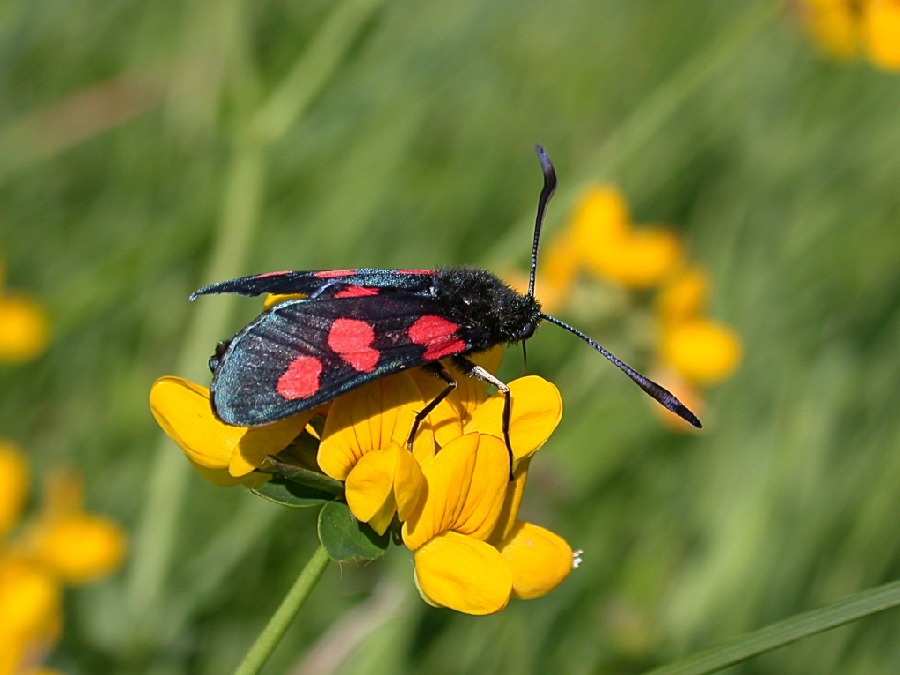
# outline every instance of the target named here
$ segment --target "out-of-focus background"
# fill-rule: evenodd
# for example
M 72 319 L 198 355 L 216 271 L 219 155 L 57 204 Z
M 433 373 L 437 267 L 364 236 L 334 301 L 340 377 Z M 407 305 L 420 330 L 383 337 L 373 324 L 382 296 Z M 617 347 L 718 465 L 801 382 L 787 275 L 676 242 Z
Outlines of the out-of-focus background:
M 81 473 L 84 509 L 117 522 L 129 539 L 123 563 L 100 581 L 65 588 L 63 624 L 48 632 L 46 663 L 67 672 L 220 673 L 234 667 L 273 611 L 315 544 L 315 514 L 268 505 L 240 488 L 218 489 L 200 479 L 150 416 L 146 397 L 154 378 L 171 372 L 207 384 L 210 350 L 260 310 L 258 301 L 211 297 L 190 305 L 187 294 L 210 281 L 268 270 L 479 265 L 510 276 L 525 272 L 540 175 L 532 143 L 543 142 L 557 166 L 561 185 L 545 225 L 546 254 L 592 184 L 615 184 L 627 202 L 635 228 L 669 226 L 689 262 L 709 279 L 704 314 L 738 335 L 742 359 L 734 373 L 694 392 L 706 426 L 700 434 L 672 430 L 629 381 L 574 337 L 547 325 L 529 343 L 527 369 L 557 383 L 566 405 L 562 425 L 534 461 L 524 512 L 584 551 L 581 567 L 544 599 L 513 602 L 499 615 L 477 619 L 431 608 L 414 591 L 410 554 L 400 547 L 367 566 L 332 565 L 265 672 L 636 672 L 900 576 L 900 425 L 896 402 L 900 377 L 900 71 L 871 58 L 859 33 L 841 33 L 840 22 L 858 20 L 821 2 L 395 2 L 364 0 L 333 2 L 13 2 L 0 10 L 0 245 L 6 292 L 21 291 L 47 314 L 50 344 L 34 359 L 0 365 L 0 436 L 18 445 L 29 467 L 27 511 L 40 511 L 42 485 L 62 469 Z M 552 309 L 643 371 L 658 372 L 656 289 L 635 289 L 596 277 L 575 279 Z M 745 673 L 900 673 L 896 610 L 793 645 L 742 665 Z M 522 370 L 521 351 L 511 349 L 502 372 L 513 378 Z

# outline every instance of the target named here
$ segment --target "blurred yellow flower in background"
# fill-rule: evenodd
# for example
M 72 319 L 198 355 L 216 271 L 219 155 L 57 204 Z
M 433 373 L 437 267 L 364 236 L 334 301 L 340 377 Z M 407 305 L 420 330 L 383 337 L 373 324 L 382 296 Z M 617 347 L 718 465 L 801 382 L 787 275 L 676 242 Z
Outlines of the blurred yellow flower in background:
M 720 383 L 734 374 L 742 359 L 742 345 L 739 335 L 730 327 L 705 317 L 711 287 L 709 275 L 703 268 L 689 262 L 685 245 L 675 230 L 666 226 L 634 227 L 625 198 L 616 187 L 599 184 L 588 189 L 577 204 L 570 219 L 547 245 L 550 254 L 538 273 L 537 294 L 544 309 L 552 313 L 572 302 L 576 283 L 598 281 L 632 291 L 636 304 L 646 296 L 637 292 L 655 291 L 652 320 L 642 322 L 640 326 L 655 326 L 655 333 L 647 331 L 647 342 L 656 345 L 655 378 L 693 410 L 701 409 L 703 400 L 698 387 Z M 674 430 L 688 431 L 688 425 L 664 409 L 658 411 Z M 628 313 L 634 313 L 635 307 L 628 305 Z
M 598 185 L 589 189 L 581 199 L 566 227 L 552 245 L 561 246 L 560 241 L 565 242 L 565 249 L 569 254 L 569 271 L 582 270 L 613 283 L 636 289 L 644 289 L 656 285 L 679 265 L 683 255 L 680 239 L 666 227 L 634 227 L 624 197 L 617 188 L 606 185 Z M 561 260 L 556 266 L 562 266 Z
M 16 291 L 7 290 L 2 287 L 5 281 L 5 270 L 0 260 L 0 362 L 16 363 L 29 360 L 40 354 L 49 343 L 50 335 L 48 320 L 44 309 L 27 295 Z
M 869 0 L 866 4 L 866 11 L 863 20 L 863 41 L 867 49 L 869 58 L 877 65 L 884 69 L 893 70 L 900 70 L 900 0 Z
M 878 67 L 887 70 L 900 70 L 900 0 L 802 0 L 798 7 L 803 23 L 824 52 L 834 58 L 847 59 L 861 54 Z
M 0 673 L 34 673 L 59 639 L 63 622 L 62 595 L 64 585 L 81 585 L 110 574 L 122 564 L 126 549 L 126 535 L 114 521 L 84 511 L 81 481 L 75 474 L 60 475 L 49 481 L 40 511 L 32 517 L 22 520 L 27 492 L 27 463 L 21 451 L 12 443 L 0 440 L 0 583 Z
M 742 353 L 741 342 L 736 332 L 724 325 L 704 318 L 697 318 L 663 325 L 661 329 L 659 352 L 660 359 L 671 367 L 688 381 L 700 385 L 709 385 L 718 383 L 733 375 L 740 362 Z
M 740 363 L 742 352 L 741 339 L 734 330 L 720 323 L 712 321 L 704 316 L 709 292 L 709 276 L 699 267 L 688 267 L 666 281 L 658 293 L 656 306 L 659 330 L 659 358 L 692 384 L 709 385 L 719 383 L 732 375 Z

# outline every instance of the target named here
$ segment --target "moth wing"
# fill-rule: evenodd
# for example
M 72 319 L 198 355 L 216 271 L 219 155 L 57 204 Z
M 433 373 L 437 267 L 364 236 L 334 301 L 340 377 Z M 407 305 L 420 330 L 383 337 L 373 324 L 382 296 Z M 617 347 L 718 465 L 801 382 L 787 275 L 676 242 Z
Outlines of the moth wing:
M 335 295 L 348 288 L 392 288 L 415 292 L 424 292 L 433 282 L 434 270 L 397 270 L 357 269 L 350 270 L 288 271 L 274 272 L 236 278 L 209 285 L 194 292 L 189 299 L 194 300 L 201 295 L 231 293 L 248 296 L 254 296 L 266 293 L 281 294 L 302 294 L 312 297 L 326 297 Z
M 330 297 L 325 299 L 289 301 L 272 307 L 239 332 L 214 360 L 215 372 L 211 388 L 213 409 L 222 421 L 235 426 L 255 426 L 269 423 L 317 406 L 369 381 L 438 359 L 466 352 L 472 346 L 460 327 L 442 315 L 439 306 L 430 297 L 401 291 L 380 289 L 377 298 L 369 296 Z

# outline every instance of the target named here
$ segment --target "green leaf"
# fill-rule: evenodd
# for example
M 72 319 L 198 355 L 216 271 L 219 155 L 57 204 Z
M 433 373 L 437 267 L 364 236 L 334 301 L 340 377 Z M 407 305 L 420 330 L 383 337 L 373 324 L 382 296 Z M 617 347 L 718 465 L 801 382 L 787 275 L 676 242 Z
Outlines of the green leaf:
M 373 560 L 382 556 L 390 542 L 389 534 L 379 535 L 370 526 L 355 519 L 346 504 L 341 502 L 330 502 L 323 507 L 319 515 L 318 528 L 319 539 L 333 561 L 350 561 Z
M 255 494 L 267 500 L 286 506 L 297 508 L 316 506 L 334 501 L 335 495 L 329 492 L 278 477 L 271 480 L 261 486 L 250 490 Z
M 752 632 L 721 645 L 651 671 L 651 675 L 697 675 L 714 672 L 798 640 L 900 605 L 900 580 L 852 595 L 828 606 L 798 615 Z

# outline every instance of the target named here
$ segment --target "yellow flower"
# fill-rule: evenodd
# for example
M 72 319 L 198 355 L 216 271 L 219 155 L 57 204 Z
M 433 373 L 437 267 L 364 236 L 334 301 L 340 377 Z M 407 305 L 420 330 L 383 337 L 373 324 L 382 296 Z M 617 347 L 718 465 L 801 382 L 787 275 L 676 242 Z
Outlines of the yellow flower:
M 562 400 L 558 390 L 553 384 L 537 376 L 525 376 L 509 383 L 511 404 L 509 432 L 515 470 L 519 463 L 531 457 L 546 441 L 555 429 L 561 419 L 562 413 Z M 461 429 L 462 433 L 478 432 L 491 435 L 502 439 L 502 417 L 504 398 L 501 393 L 497 392 L 476 408 Z
M 403 524 L 404 543 L 414 551 L 417 588 L 428 602 L 471 614 L 490 614 L 505 607 L 510 597 L 533 598 L 548 592 L 562 581 L 572 568 L 572 550 L 560 537 L 540 527 L 518 520 L 517 516 L 531 456 L 543 445 L 561 419 L 562 403 L 557 388 L 537 376 L 526 376 L 509 383 L 511 398 L 510 441 L 513 452 L 514 481 L 509 482 L 509 455 L 502 433 L 503 395 L 498 392 L 488 398 L 481 383 L 460 380 L 458 388 L 430 416 L 440 448 L 433 460 L 422 466 L 428 487 L 422 504 Z
M 208 389 L 178 377 L 166 376 L 158 379 L 151 387 L 150 406 L 156 421 L 169 437 L 178 444 L 198 472 L 211 483 L 220 486 L 244 485 L 255 486 L 266 480 L 267 476 L 255 471 L 269 455 L 277 454 L 302 432 L 317 410 L 311 410 L 265 426 L 247 428 L 227 425 L 215 418 L 210 406 Z
M 0 555 L 0 615 L 3 619 L 0 623 L 0 673 L 30 672 L 25 668 L 41 662 L 43 656 L 57 641 L 62 626 L 62 605 L 61 588 L 53 573 L 18 555 Z
M 836 58 L 846 59 L 862 53 L 877 66 L 886 70 L 900 70 L 900 2 L 896 0 L 804 0 L 802 8 L 802 17 L 809 31 L 825 53 Z
M 681 270 L 662 286 L 656 300 L 658 319 L 658 341 L 659 357 L 666 371 L 659 378 L 683 403 L 696 412 L 703 406 L 697 386 L 717 383 L 731 376 L 739 365 L 742 355 L 741 340 L 734 330 L 704 317 L 709 291 L 709 279 L 706 271 L 698 267 L 688 267 Z M 680 431 L 687 430 L 679 418 L 663 410 L 662 415 L 667 424 Z
M 709 279 L 707 273 L 699 267 L 687 267 L 666 281 L 657 295 L 657 310 L 661 321 L 668 322 L 684 320 L 696 317 L 705 310 L 709 292 Z
M 503 508 L 494 531 L 489 541 L 496 546 L 509 565 L 513 575 L 512 595 L 521 599 L 530 599 L 542 596 L 555 588 L 566 578 L 573 568 L 573 552 L 566 541 L 554 533 L 544 528 L 518 519 L 518 513 L 527 477 L 527 471 L 531 460 L 530 456 L 518 464 L 513 481 L 508 485 Z
M 45 349 L 49 341 L 49 329 L 46 315 L 42 308 L 25 295 L 9 292 L 0 294 L 0 360 L 11 362 L 19 362 L 33 358 Z
M 887 70 L 900 70 L 900 0 L 868 0 L 862 26 L 863 35 L 869 58 L 878 66 Z
M 588 250 L 609 239 L 619 239 L 627 237 L 630 232 L 631 217 L 624 197 L 617 188 L 607 185 L 596 185 L 588 190 L 579 202 L 568 226 L 573 249 L 580 252 L 584 255 L 589 254 Z
M 522 460 L 511 483 L 508 478 L 508 456 L 505 445 L 499 438 L 488 434 L 470 433 L 459 437 L 444 447 L 424 469 L 428 487 L 425 501 L 403 525 L 403 541 L 414 553 L 416 584 L 424 599 L 431 604 L 477 615 L 493 613 L 502 610 L 513 596 L 525 599 L 541 596 L 556 587 L 572 569 L 572 551 L 566 542 L 552 532 L 517 519 L 529 458 Z
M 800 9 L 802 18 L 808 29 L 823 50 L 828 54 L 836 58 L 850 58 L 856 53 L 858 42 L 858 29 L 859 3 L 853 3 L 849 0 L 804 0 L 803 5 Z
M 488 433 L 502 439 L 502 419 L 504 396 L 499 391 L 489 397 L 484 384 L 474 378 L 458 376 L 456 388 L 427 418 L 438 446 L 445 445 L 462 434 L 472 432 Z M 517 461 L 529 456 L 541 446 L 555 429 L 562 417 L 562 401 L 559 392 L 554 385 L 536 376 L 525 376 L 509 383 L 511 401 L 510 442 Z M 423 401 L 431 401 L 445 385 L 441 380 L 421 370 L 411 371 L 411 376 L 421 391 Z M 503 348 L 499 348 L 473 356 L 473 361 L 491 372 L 496 372 L 503 354 Z
M 0 673 L 41 673 L 40 665 L 58 640 L 62 623 L 62 583 L 84 583 L 109 573 L 121 564 L 125 549 L 125 533 L 112 521 L 84 512 L 81 480 L 70 474 L 49 482 L 38 517 L 12 527 L 22 515 L 27 486 L 27 467 L 24 456 L 13 444 L 0 440 L 0 572 Z
M 656 285 L 678 267 L 683 256 L 681 241 L 674 233 L 663 227 L 633 229 L 624 197 L 614 187 L 600 186 L 592 189 L 583 197 L 569 225 L 570 247 L 580 264 L 597 276 L 630 288 L 643 289 Z
M 507 450 L 501 440 L 490 435 L 468 434 L 459 437 L 443 448 L 424 469 L 428 487 L 425 502 L 403 525 L 403 541 L 414 553 L 416 583 L 423 597 L 432 604 L 471 614 L 489 614 L 503 609 L 509 601 L 512 590 L 512 572 L 500 552 L 486 541 L 495 527 L 504 501 L 509 471 Z
M 27 495 L 28 475 L 28 470 L 25 458 L 17 446 L 9 442 L 0 440 L 0 538 L 4 537 L 10 530 L 22 513 Z
M 120 527 L 110 519 L 85 513 L 74 513 L 63 517 L 50 519 L 38 525 L 33 535 L 35 543 L 34 556 L 48 569 L 52 569 L 66 584 L 83 584 L 107 575 L 119 567 L 124 559 L 126 548 L 126 538 Z
M 407 371 L 376 380 L 335 399 L 328 412 L 317 459 L 323 472 L 334 479 L 345 481 L 347 503 L 356 518 L 371 525 L 380 534 L 386 531 L 396 513 L 403 520 L 416 503 L 424 486 L 424 478 L 418 462 L 405 447 L 417 412 L 426 404 Z M 433 455 L 434 447 L 429 435 L 420 429 L 414 443 L 415 452 L 427 458 Z
M 710 384 L 722 381 L 733 374 L 740 362 L 742 353 L 741 341 L 736 332 L 724 325 L 702 318 L 698 318 L 662 326 L 660 341 L 660 355 L 662 360 L 669 365 L 688 381 L 699 384 Z
M 43 507 L 39 516 L 23 530 L 18 550 L 28 555 L 29 559 L 67 584 L 83 584 L 107 575 L 119 567 L 124 559 L 126 550 L 126 536 L 122 529 L 110 519 L 84 511 L 84 499 L 82 481 L 74 472 L 64 472 L 51 477 L 44 492 Z

